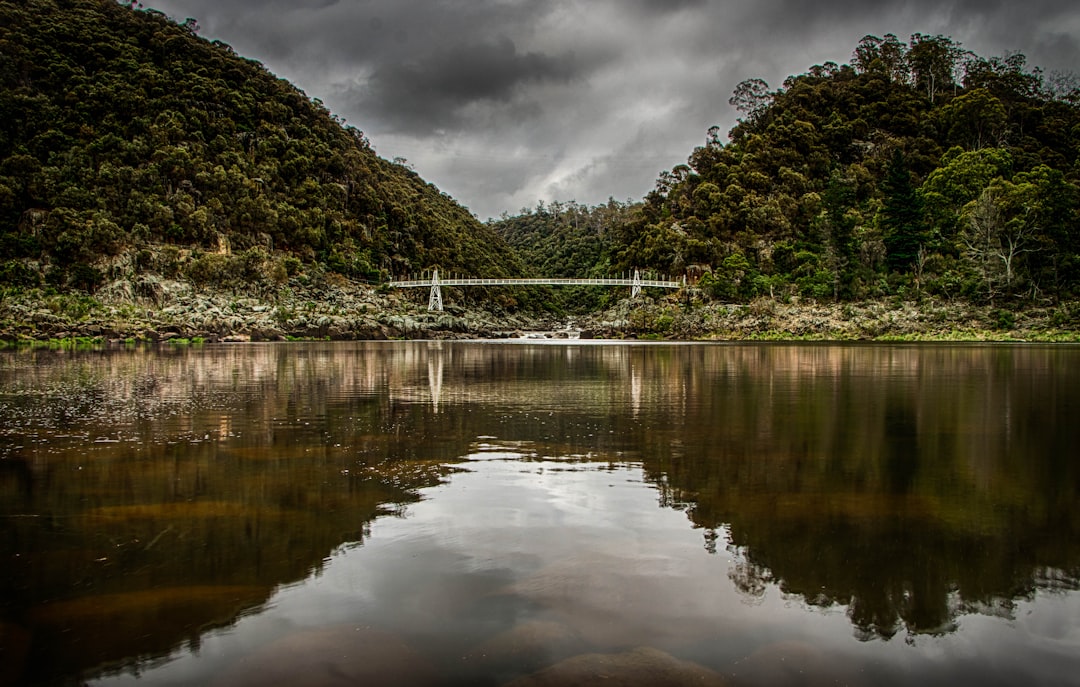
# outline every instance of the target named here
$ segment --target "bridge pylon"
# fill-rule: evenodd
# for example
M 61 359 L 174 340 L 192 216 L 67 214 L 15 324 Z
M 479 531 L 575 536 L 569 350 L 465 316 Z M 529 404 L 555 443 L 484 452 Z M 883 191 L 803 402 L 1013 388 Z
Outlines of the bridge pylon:
M 443 302 L 442 298 L 439 278 L 437 269 L 435 269 L 432 275 L 431 286 L 428 309 L 430 311 L 443 311 Z
M 631 288 L 631 298 L 636 298 L 640 294 L 642 287 L 642 282 L 638 268 L 634 272 L 633 282 Z

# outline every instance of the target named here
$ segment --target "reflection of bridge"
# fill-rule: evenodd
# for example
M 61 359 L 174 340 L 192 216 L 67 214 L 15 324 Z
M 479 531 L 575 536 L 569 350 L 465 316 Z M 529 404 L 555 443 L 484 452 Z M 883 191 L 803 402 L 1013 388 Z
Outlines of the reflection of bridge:
M 452 277 L 448 279 L 440 279 L 437 268 L 429 279 L 406 279 L 387 282 L 390 287 L 403 288 L 430 287 L 429 310 L 443 310 L 441 286 L 517 286 L 540 285 L 556 286 L 561 285 L 626 286 L 631 287 L 631 298 L 636 297 L 644 287 L 676 289 L 685 286 L 685 278 L 681 281 L 668 279 L 642 278 L 636 269 L 632 278 L 475 278 Z
M 687 388 L 643 373 L 648 367 L 643 349 L 624 346 L 595 346 L 567 340 L 556 346 L 525 343 L 522 350 L 511 344 L 490 350 L 457 346 L 439 341 L 430 341 L 422 349 L 419 344 L 404 349 L 387 364 L 396 373 L 388 385 L 392 401 L 416 404 L 430 402 L 434 413 L 439 414 L 441 404 L 521 407 L 541 398 L 558 407 L 600 410 L 610 406 L 629 407 L 635 419 L 644 406 L 660 407 L 680 413 L 686 413 Z M 533 379 L 515 379 L 498 385 L 478 384 L 467 371 L 481 367 L 498 367 L 508 361 L 536 360 L 545 365 L 556 364 L 561 356 L 568 368 L 575 371 L 573 385 L 554 380 L 545 386 Z M 428 388 L 422 386 L 421 366 L 426 363 Z M 630 384 L 609 385 L 611 379 L 628 379 Z

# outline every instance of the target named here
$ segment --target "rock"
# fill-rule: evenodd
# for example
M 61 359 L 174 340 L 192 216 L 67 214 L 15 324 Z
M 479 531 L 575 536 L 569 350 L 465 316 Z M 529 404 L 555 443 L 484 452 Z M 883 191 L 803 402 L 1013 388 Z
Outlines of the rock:
M 698 664 L 678 659 L 662 651 L 649 647 L 640 647 L 630 651 L 610 654 L 583 654 L 560 662 L 534 674 L 512 681 L 505 687 L 591 687 L 598 684 L 651 687 L 681 687 L 688 685 L 718 687 L 726 684 L 724 678 L 718 673 Z
M 394 636 L 362 627 L 340 626 L 307 630 L 285 637 L 242 659 L 213 683 L 219 687 L 272 687 L 276 686 L 303 687 L 326 687 L 354 685 L 413 686 L 438 685 L 438 675 L 419 653 Z
M 576 631 L 561 623 L 537 620 L 520 623 L 509 630 L 495 636 L 475 647 L 465 655 L 465 661 L 482 669 L 484 673 L 511 676 L 529 673 L 578 653 L 582 650 L 584 641 Z
M 284 332 L 279 329 L 268 327 L 267 328 L 253 327 L 250 332 L 250 341 L 282 341 L 286 339 Z

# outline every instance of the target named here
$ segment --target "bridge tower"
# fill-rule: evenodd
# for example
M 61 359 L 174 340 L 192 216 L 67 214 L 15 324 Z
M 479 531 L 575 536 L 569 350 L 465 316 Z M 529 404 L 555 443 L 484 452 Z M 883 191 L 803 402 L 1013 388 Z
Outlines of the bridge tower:
M 428 310 L 431 311 L 443 311 L 443 304 L 439 278 L 437 269 L 435 269 L 432 276 Z
M 640 294 L 642 287 L 642 282 L 638 268 L 634 272 L 633 282 L 631 288 L 631 298 L 636 298 Z

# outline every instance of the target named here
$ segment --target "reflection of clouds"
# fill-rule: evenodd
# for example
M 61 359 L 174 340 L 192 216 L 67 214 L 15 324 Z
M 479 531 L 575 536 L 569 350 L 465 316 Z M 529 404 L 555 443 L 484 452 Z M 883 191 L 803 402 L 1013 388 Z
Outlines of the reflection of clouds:
M 429 491 L 427 498 L 411 507 L 408 521 L 379 523 L 354 563 L 377 568 L 362 574 L 373 581 L 389 613 L 411 589 L 426 588 L 430 595 L 462 597 L 456 589 L 459 572 L 466 570 L 491 582 L 484 594 L 508 601 L 486 606 L 478 596 L 472 608 L 517 608 L 515 622 L 536 619 L 554 620 L 597 647 L 693 641 L 727 615 L 715 607 L 741 606 L 722 574 L 713 574 L 720 559 L 702 553 L 698 536 L 677 512 L 656 509 L 655 492 L 641 478 L 640 468 L 627 466 L 611 471 L 606 462 L 584 463 L 574 470 L 559 462 L 519 463 L 508 459 L 471 462 L 469 472 L 454 475 L 446 486 Z M 409 565 L 418 577 L 405 586 L 394 566 L 383 563 L 391 558 L 440 561 L 438 565 Z M 452 626 L 455 618 L 441 615 L 439 604 L 423 605 L 434 610 L 427 622 Z M 484 571 L 501 570 L 502 582 Z M 326 575 L 344 575 L 332 568 Z
M 687 527 L 681 513 L 657 509 L 653 487 L 641 479 L 640 467 L 625 465 L 610 472 L 602 462 L 586 463 L 569 472 L 558 462 L 517 463 L 513 451 L 500 454 L 496 444 L 446 484 L 427 491 L 426 498 L 410 507 L 407 520 L 379 520 L 365 546 L 336 556 L 318 582 L 323 604 L 345 605 L 358 579 L 365 583 L 364 622 L 398 633 L 420 631 L 448 653 L 480 658 L 479 647 L 498 647 L 487 638 L 525 637 L 534 643 L 529 650 L 542 656 L 548 641 L 557 657 L 567 653 L 566 637 L 574 637 L 577 653 L 616 651 L 628 646 L 652 646 L 721 670 L 738 667 L 742 676 L 771 675 L 768 663 L 779 660 L 793 676 L 805 667 L 807 675 L 835 675 L 835 666 L 861 666 L 869 662 L 905 670 L 939 660 L 935 647 L 874 644 L 868 653 L 850 643 L 851 629 L 842 607 L 812 609 L 783 594 L 760 574 L 746 577 L 753 589 L 740 589 L 732 584 L 749 563 L 737 547 L 721 548 L 719 557 L 702 551 L 700 533 Z M 300 589 L 291 600 L 279 600 L 273 611 L 319 621 Z M 718 539 L 729 541 L 726 528 L 718 529 Z M 423 598 L 411 600 L 420 589 Z

